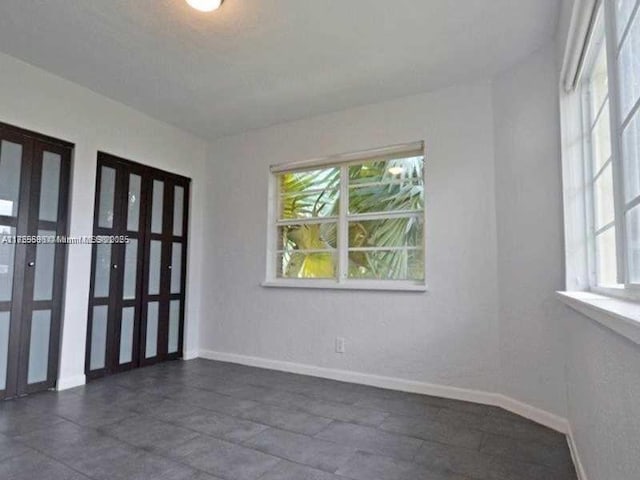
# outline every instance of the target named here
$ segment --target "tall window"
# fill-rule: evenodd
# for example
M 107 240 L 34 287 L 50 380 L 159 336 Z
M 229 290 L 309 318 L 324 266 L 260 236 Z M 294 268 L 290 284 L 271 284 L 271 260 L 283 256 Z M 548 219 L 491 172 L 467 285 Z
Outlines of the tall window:
M 595 16 L 585 59 L 581 83 L 583 107 L 587 193 L 587 221 L 590 240 L 590 257 L 591 285 L 597 289 L 624 286 L 630 291 L 640 284 L 640 112 L 640 0 L 601 0 Z
M 424 157 L 422 143 L 342 156 L 338 158 L 272 167 L 272 216 L 270 224 L 271 234 L 268 256 L 267 283 L 295 286 L 312 286 L 369 288 L 408 288 L 424 286 Z

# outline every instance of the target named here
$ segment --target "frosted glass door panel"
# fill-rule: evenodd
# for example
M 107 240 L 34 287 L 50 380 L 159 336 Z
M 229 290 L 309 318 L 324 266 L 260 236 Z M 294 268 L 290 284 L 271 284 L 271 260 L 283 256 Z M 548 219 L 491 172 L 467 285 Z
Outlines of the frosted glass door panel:
M 179 333 L 180 307 L 180 300 L 174 300 L 170 302 L 169 321 L 168 351 L 168 353 L 174 353 L 178 351 Z
M 141 176 L 134 174 L 129 174 L 129 181 L 128 203 L 127 226 L 127 230 L 137 232 L 139 229 L 140 207 L 141 191 Z
M 55 254 L 56 245 L 52 242 L 48 243 L 41 243 L 37 245 L 36 250 L 35 275 L 34 284 L 34 300 L 51 300 L 53 296 L 54 268 Z M 42 237 L 47 238 L 55 237 L 56 231 L 47 231 L 41 230 L 37 233 Z
M 145 358 L 154 358 L 157 354 L 158 328 L 158 324 L 159 302 L 148 302 L 146 337 Z
M 6 387 L 7 372 L 8 354 L 10 322 L 10 312 L 0 312 L 0 390 L 4 390 Z
M 162 245 L 161 241 L 154 241 L 156 240 L 150 242 L 149 269 L 149 295 L 155 295 L 159 294 L 160 290 L 161 254 L 161 249 Z
M 107 323 L 108 306 L 94 306 L 93 311 L 91 341 L 90 370 L 100 369 L 105 367 L 106 349 Z
M 173 236 L 182 236 L 183 224 L 184 198 L 184 187 L 179 186 L 175 186 L 174 191 L 174 206 L 173 229 Z
M 171 278 L 171 284 L 170 293 L 180 293 L 181 289 L 182 253 L 182 243 L 173 243 L 172 248 Z
M 0 225 L 0 301 L 9 301 L 12 299 L 14 267 L 14 262 L 15 244 L 7 242 L 7 237 L 13 236 L 15 233 L 15 229 L 11 227 Z
M 31 330 L 29 353 L 28 376 L 28 384 L 43 382 L 47 379 L 49 349 L 51 318 L 51 310 L 39 310 L 32 313 Z
M 109 293 L 109 287 L 111 267 L 111 244 L 99 244 L 96 248 L 96 259 L 94 285 L 94 298 L 101 298 L 108 297 Z
M 58 218 L 58 204 L 60 181 L 60 175 L 61 155 L 54 153 L 45 151 L 43 154 L 39 211 L 39 220 L 56 221 Z
M 136 287 L 137 265 L 138 243 L 137 239 L 130 239 L 128 244 L 126 244 L 125 251 L 125 267 L 124 274 L 123 297 L 125 299 L 134 299 L 136 296 Z
M 101 169 L 100 194 L 99 201 L 99 207 L 98 226 L 105 228 L 113 228 L 114 208 L 114 197 L 116 173 L 115 169 L 103 166 Z
M 22 163 L 22 145 L 3 140 L 0 143 L 0 216 L 17 217 L 20 186 L 20 175 Z
M 151 233 L 162 233 L 163 217 L 163 208 L 164 186 L 164 182 L 156 180 L 153 181 L 152 207 Z
M 134 307 L 127 307 L 122 310 L 120 341 L 120 345 L 119 364 L 125 364 L 131 362 L 133 357 L 132 353 L 133 349 L 134 321 Z

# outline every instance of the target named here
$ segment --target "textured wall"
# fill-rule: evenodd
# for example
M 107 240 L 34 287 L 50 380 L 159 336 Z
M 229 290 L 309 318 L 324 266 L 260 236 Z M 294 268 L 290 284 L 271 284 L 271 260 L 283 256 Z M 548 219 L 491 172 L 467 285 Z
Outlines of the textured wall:
M 211 145 L 206 234 L 215 243 L 205 259 L 203 283 L 210 294 L 204 297 L 200 348 L 440 384 L 494 391 L 498 364 L 496 252 L 491 87 L 486 81 L 345 111 L 220 139 Z M 264 288 L 259 285 L 265 276 L 268 165 L 419 140 L 425 140 L 427 148 L 427 271 L 428 293 L 333 291 Z M 334 352 L 335 336 L 346 337 L 346 354 L 339 355 Z
M 558 311 L 563 308 L 554 296 L 554 291 L 563 289 L 563 239 L 558 82 L 554 44 L 549 44 L 494 80 L 493 87 L 495 130 L 496 192 L 501 351 L 503 392 L 512 397 L 564 417 L 566 412 L 563 346 L 562 332 L 557 323 Z

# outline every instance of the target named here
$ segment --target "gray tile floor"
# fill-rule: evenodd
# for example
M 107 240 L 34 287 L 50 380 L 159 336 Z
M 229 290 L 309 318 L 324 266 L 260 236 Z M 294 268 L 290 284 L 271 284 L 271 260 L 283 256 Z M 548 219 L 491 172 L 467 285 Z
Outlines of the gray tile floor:
M 536 480 L 576 480 L 564 436 L 496 408 L 211 361 L 195 360 L 187 362 L 172 362 L 117 375 L 63 393 L 48 392 L 12 401 L 0 402 L 0 479 L 23 480 L 216 480 Z

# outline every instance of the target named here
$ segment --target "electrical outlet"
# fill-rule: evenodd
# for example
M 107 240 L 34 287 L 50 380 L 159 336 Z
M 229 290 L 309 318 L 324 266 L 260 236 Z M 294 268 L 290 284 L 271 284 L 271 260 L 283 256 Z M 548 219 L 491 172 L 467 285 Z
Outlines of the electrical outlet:
M 341 353 L 339 354 L 345 353 L 345 338 L 343 337 L 336 337 L 335 346 L 336 353 Z

